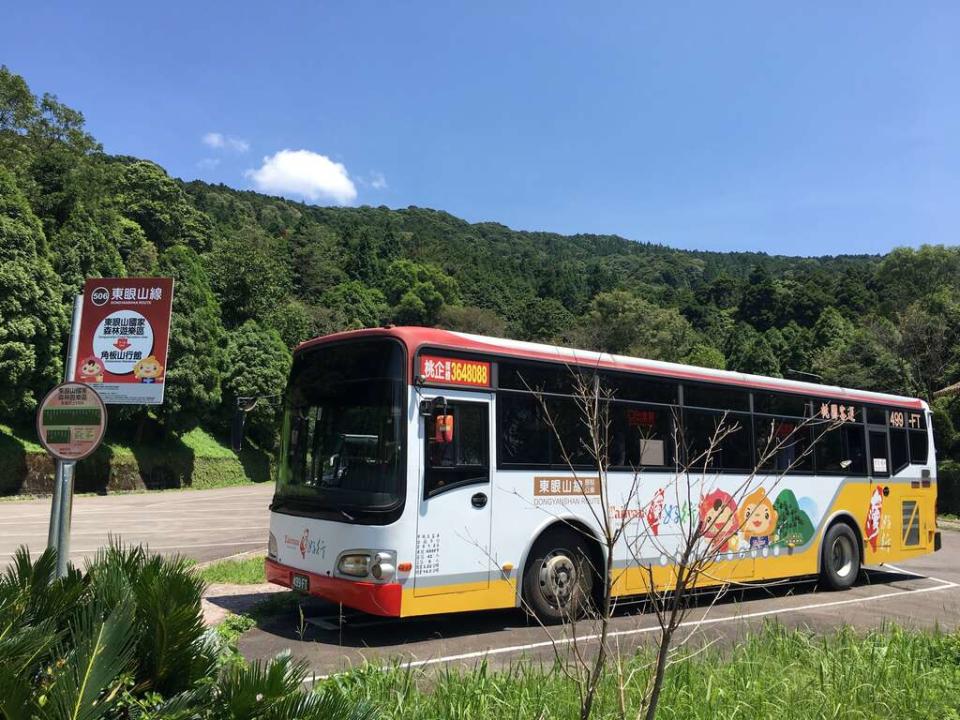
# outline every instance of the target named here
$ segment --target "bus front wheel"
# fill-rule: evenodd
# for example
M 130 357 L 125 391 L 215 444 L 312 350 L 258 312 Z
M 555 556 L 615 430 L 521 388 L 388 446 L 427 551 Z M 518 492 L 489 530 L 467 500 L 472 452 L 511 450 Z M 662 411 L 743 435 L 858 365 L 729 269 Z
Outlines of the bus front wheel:
M 843 590 L 852 586 L 858 577 L 860 569 L 860 558 L 858 542 L 853 530 L 846 523 L 838 522 L 828 529 L 821 547 L 821 580 L 828 589 L 835 590 Z
M 532 548 L 524 569 L 523 582 L 523 593 L 526 609 L 544 623 L 557 623 L 582 617 L 589 607 L 593 592 L 595 575 L 586 542 L 574 531 L 564 528 L 547 532 L 537 540 Z

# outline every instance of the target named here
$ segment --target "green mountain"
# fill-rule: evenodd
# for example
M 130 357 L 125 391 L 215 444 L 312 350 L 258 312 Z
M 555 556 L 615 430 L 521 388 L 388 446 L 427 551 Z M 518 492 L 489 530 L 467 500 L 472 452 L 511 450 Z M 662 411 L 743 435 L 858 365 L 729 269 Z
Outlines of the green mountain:
M 932 398 L 935 390 L 960 380 L 960 248 L 939 246 L 897 249 L 885 256 L 784 257 L 764 254 L 685 251 L 610 235 L 571 235 L 517 231 L 495 223 L 468 223 L 445 212 L 421 208 L 319 207 L 198 181 L 182 183 L 148 160 L 108 155 L 84 129 L 83 115 L 47 95 L 38 98 L 20 77 L 0 68 L 0 418 L 28 422 L 37 399 L 60 374 L 69 300 L 88 276 L 163 274 L 177 278 L 174 344 L 168 376 L 168 401 L 155 417 L 138 408 L 117 409 L 125 428 L 140 428 L 147 421 L 180 433 L 198 424 L 218 432 L 236 395 L 277 392 L 282 385 L 291 346 L 313 335 L 388 322 L 432 325 L 774 375 L 813 373 L 827 382 Z M 958 400 L 942 399 L 936 402 L 941 457 L 960 455 L 954 425 L 960 424 Z M 274 438 L 275 411 L 263 406 L 251 422 L 254 437 L 269 447 Z

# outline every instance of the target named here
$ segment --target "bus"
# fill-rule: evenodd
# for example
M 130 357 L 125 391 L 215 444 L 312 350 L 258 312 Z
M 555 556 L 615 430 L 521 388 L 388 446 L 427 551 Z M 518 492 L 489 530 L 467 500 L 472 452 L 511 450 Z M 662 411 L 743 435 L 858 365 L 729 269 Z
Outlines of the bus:
M 577 588 L 596 588 L 602 537 L 591 503 L 616 503 L 635 482 L 638 532 L 658 535 L 658 554 L 637 560 L 625 536 L 616 550 L 612 582 L 616 597 L 647 593 L 651 566 L 656 585 L 670 587 L 671 545 L 679 537 L 677 525 L 694 513 L 710 522 L 720 513 L 740 513 L 733 491 L 754 470 L 758 486 L 771 481 L 763 522 L 722 538 L 710 582 L 744 582 L 815 576 L 832 589 L 853 585 L 862 566 L 905 561 L 940 548 L 936 522 L 936 472 L 930 409 L 919 399 L 421 327 L 390 327 L 338 333 L 304 342 L 296 349 L 285 395 L 277 482 L 272 502 L 266 574 L 269 581 L 374 615 L 400 617 L 523 606 L 546 620 L 561 620 L 576 600 Z M 730 435 L 710 460 L 710 489 L 682 502 L 663 492 L 676 478 L 676 424 L 681 417 L 687 432 L 710 432 L 721 417 L 735 420 L 741 431 Z M 590 372 L 609 390 L 609 469 L 605 494 L 589 461 L 576 453 L 582 428 L 570 382 L 577 371 Z M 757 449 L 772 428 L 798 428 L 791 456 L 773 457 L 756 470 Z M 828 418 L 833 427 L 802 454 L 794 448 L 810 441 L 804 419 Z

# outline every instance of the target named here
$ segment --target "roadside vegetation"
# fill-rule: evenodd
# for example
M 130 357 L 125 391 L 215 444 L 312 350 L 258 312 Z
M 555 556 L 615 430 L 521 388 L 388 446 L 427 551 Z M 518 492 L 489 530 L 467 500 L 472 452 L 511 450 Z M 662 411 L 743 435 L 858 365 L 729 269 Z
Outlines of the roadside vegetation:
M 199 570 L 200 577 L 207 583 L 219 583 L 245 585 L 266 583 L 264 563 L 265 558 L 261 555 L 240 558 L 223 560 L 211 564 Z
M 685 654 L 675 657 L 665 681 L 657 717 L 682 719 L 807 720 L 834 718 L 957 718 L 960 705 L 960 635 L 887 628 L 863 634 L 847 629 L 825 638 L 771 624 L 759 632 L 703 651 L 685 648 Z M 336 687 L 350 699 L 375 703 L 379 718 L 394 720 L 441 718 L 505 720 L 509 718 L 570 719 L 580 717 L 577 685 L 560 666 L 519 659 L 503 670 L 494 670 L 484 663 L 471 670 L 437 668 L 409 669 L 398 664 L 388 669 L 365 667 L 331 678 L 322 687 Z M 601 683 L 592 718 L 616 719 L 637 717 L 655 659 L 653 651 L 642 651 L 623 665 L 619 672 L 628 680 L 621 694 L 617 673 L 612 667 Z
M 268 453 L 248 444 L 238 456 L 226 443 L 199 427 L 180 434 L 158 432 L 155 424 L 147 422 L 146 439 L 140 443 L 131 438 L 112 437 L 77 468 L 76 487 L 78 493 L 100 493 L 182 488 L 205 489 L 234 486 L 271 480 L 271 462 Z M 54 464 L 51 458 L 35 441 L 35 430 L 30 427 L 15 428 L 0 423 L 0 495 L 34 496 L 49 494 L 53 484 Z
M 496 671 L 484 661 L 472 668 L 446 667 L 364 666 L 310 685 L 308 668 L 286 654 L 251 664 L 237 652 L 237 641 L 265 611 L 229 616 L 215 629 L 205 629 L 201 621 L 200 598 L 203 582 L 184 561 L 151 555 L 139 547 L 103 549 L 83 572 L 72 568 L 64 579 L 54 578 L 55 558 L 49 551 L 33 559 L 22 549 L 0 580 L 0 716 L 3 720 L 57 718 L 96 720 L 284 720 L 291 718 L 334 720 L 447 718 L 469 720 L 518 718 L 563 719 L 580 717 L 578 684 L 561 662 L 522 658 Z M 957 718 L 960 693 L 960 633 L 910 631 L 891 626 L 863 634 L 847 628 L 825 638 L 770 623 L 757 633 L 702 646 L 688 645 L 672 657 L 657 715 L 661 718 L 769 718 L 780 720 L 819 718 Z M 612 661 L 598 688 L 592 718 L 635 718 L 656 658 L 650 645 L 621 661 Z
M 315 693 L 304 688 L 305 666 L 284 653 L 264 662 L 246 663 L 236 651 L 235 639 L 251 622 L 244 618 L 230 619 L 219 632 L 205 629 L 200 611 L 203 582 L 180 560 L 150 555 L 140 547 L 124 548 L 115 546 L 103 549 L 83 573 L 71 567 L 65 578 L 55 578 L 55 554 L 49 550 L 33 560 L 23 548 L 0 580 L 0 719 L 61 720 L 178 720 L 279 720 L 298 718 L 309 720 L 361 720 L 374 717 L 369 705 L 344 696 L 334 687 Z

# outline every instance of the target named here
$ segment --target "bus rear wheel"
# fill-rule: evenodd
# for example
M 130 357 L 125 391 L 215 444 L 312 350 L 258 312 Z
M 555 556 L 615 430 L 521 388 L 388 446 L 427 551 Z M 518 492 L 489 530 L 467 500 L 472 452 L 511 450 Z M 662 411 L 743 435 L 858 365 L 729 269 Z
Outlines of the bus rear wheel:
M 831 590 L 843 590 L 852 586 L 858 577 L 860 569 L 860 557 L 857 539 L 850 526 L 842 522 L 838 522 L 828 529 L 821 547 L 821 580 L 826 587 Z
M 572 530 L 562 529 L 548 532 L 539 538 L 532 548 L 524 570 L 522 591 L 527 610 L 544 623 L 557 623 L 582 617 L 590 607 L 595 581 L 595 574 L 585 540 Z

